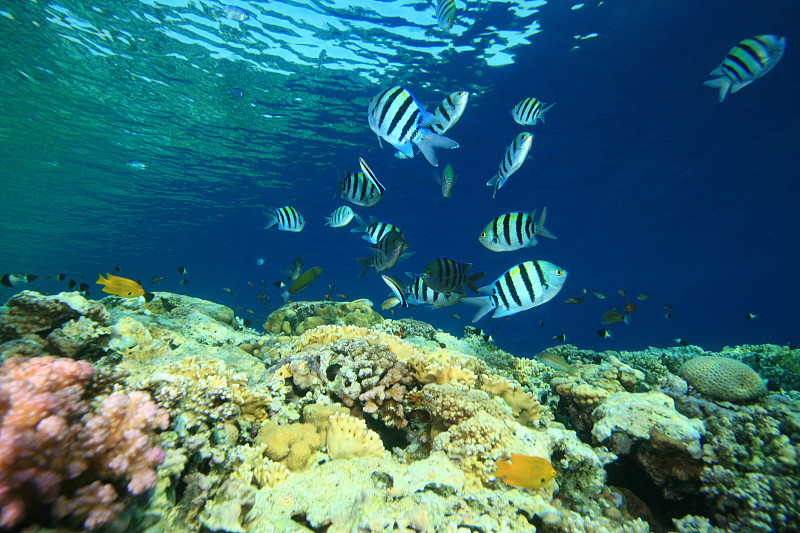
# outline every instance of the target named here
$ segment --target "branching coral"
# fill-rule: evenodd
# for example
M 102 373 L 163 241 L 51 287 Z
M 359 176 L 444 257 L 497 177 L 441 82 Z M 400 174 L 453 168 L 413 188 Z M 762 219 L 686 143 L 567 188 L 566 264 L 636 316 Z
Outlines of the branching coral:
M 152 443 L 152 430 L 166 428 L 168 421 L 166 410 L 159 409 L 145 393 L 136 391 L 129 394 L 117 392 L 107 397 L 94 409 L 81 397 L 93 370 L 87 362 L 47 357 L 7 360 L 0 371 L 0 505 L 0 526 L 9 527 L 19 523 L 33 506 L 55 504 L 52 510 L 56 516 L 77 519 L 90 529 L 110 521 L 121 510 L 112 482 L 128 478 L 128 492 L 138 494 L 155 486 L 156 476 L 152 468 L 163 460 L 163 451 Z

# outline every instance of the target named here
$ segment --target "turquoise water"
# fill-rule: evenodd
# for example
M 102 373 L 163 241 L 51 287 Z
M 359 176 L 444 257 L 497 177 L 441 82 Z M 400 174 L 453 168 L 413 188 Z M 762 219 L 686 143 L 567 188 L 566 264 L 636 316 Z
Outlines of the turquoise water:
M 226 18 L 222 4 L 211 2 L 7 2 L 0 6 L 0 65 L 1 271 L 39 274 L 31 288 L 54 293 L 67 288 L 53 278 L 59 272 L 90 285 L 90 297 L 103 297 L 93 280 L 118 265 L 123 276 L 143 280 L 146 289 L 179 292 L 227 304 L 256 323 L 281 303 L 273 284 L 298 253 L 307 267 L 322 266 L 324 274 L 298 297 L 319 299 L 330 293 L 382 302 L 390 291 L 372 272 L 360 279 L 357 258 L 369 255 L 366 243 L 346 229 L 323 228 L 323 219 L 342 203 L 334 197 L 339 173 L 357 170 L 358 157 L 365 157 L 388 189 L 385 199 L 375 207 L 354 210 L 401 226 L 415 255 L 389 272 L 419 271 L 431 258 L 444 254 L 468 262 L 490 282 L 511 266 L 529 259 L 549 260 L 570 272 L 566 286 L 552 302 L 504 321 L 478 322 L 502 348 L 525 357 L 555 342 L 550 337 L 566 333 L 567 341 L 588 348 L 632 349 L 675 344 L 677 338 L 712 349 L 737 343 L 797 343 L 797 237 L 800 233 L 796 171 L 800 162 L 796 34 L 797 4 L 739 2 L 699 6 L 695 3 L 590 2 L 575 10 L 569 2 L 459 3 L 456 24 L 449 32 L 437 28 L 433 7 L 423 2 L 308 2 L 238 2 L 249 17 L 243 21 Z M 459 123 L 449 133 L 462 147 L 438 152 L 441 162 L 452 164 L 458 176 L 452 199 L 442 198 L 425 158 L 395 159 L 391 147 L 381 147 L 365 121 L 368 99 L 392 84 L 406 85 L 430 110 L 450 91 L 469 90 L 471 102 Z M 787 35 L 787 53 L 773 71 L 721 103 L 703 82 L 738 40 L 761 33 Z M 548 206 L 548 228 L 559 238 L 531 249 L 494 254 L 476 242 L 485 223 L 506 211 L 539 209 Z M 507 113 L 514 104 L 530 95 L 555 104 L 545 123 L 527 127 L 535 135 L 531 157 L 494 198 L 485 183 L 496 170 L 506 146 L 522 129 Z M 394 317 L 413 316 L 460 335 L 475 309 L 459 303 L 443 310 L 395 310 Z M 307 227 L 298 235 L 263 229 L 266 209 L 289 204 L 306 217 Z M 610 340 L 597 336 L 602 312 L 630 300 L 638 306 L 629 325 L 613 325 Z M 583 288 L 605 292 L 606 301 L 581 292 Z M 188 268 L 187 285 L 180 285 L 179 265 Z M 584 304 L 564 304 L 567 297 L 585 298 Z M 650 301 L 632 299 L 638 292 L 654 295 Z M 3 301 L 20 289 L 2 288 Z M 146 164 L 143 170 L 127 165 L 132 159 Z

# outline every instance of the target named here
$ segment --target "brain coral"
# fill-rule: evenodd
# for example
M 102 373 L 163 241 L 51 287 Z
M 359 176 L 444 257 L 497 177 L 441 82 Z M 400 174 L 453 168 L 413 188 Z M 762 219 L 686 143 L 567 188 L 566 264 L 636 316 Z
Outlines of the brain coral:
M 766 384 L 759 374 L 745 364 L 730 358 L 714 356 L 701 356 L 686 361 L 679 371 L 679 375 L 703 394 L 719 400 L 734 401 L 752 400 L 767 393 Z

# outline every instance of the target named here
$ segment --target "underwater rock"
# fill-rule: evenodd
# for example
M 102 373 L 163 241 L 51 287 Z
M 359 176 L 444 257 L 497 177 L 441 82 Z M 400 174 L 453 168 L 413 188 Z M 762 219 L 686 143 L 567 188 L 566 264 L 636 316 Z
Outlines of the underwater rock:
M 768 392 L 764 380 L 752 368 L 741 362 L 730 358 L 714 356 L 702 356 L 687 360 L 679 370 L 679 375 L 700 392 L 715 399 L 729 401 L 743 401 L 752 400 L 764 395 Z
M 0 340 L 6 340 L 20 337 L 29 333 L 43 334 L 44 337 L 51 331 L 62 326 L 66 322 L 84 317 L 98 324 L 105 325 L 109 318 L 109 314 L 101 303 L 85 299 L 79 292 L 63 293 L 45 296 L 35 291 L 25 290 L 10 298 L 0 312 Z
M 362 327 L 368 327 L 382 322 L 383 318 L 371 309 L 369 300 L 357 300 L 350 302 L 334 302 L 330 301 L 314 302 L 291 302 L 284 305 L 269 315 L 263 326 L 263 331 L 269 334 L 299 335 L 318 326 L 325 325 L 350 325 Z

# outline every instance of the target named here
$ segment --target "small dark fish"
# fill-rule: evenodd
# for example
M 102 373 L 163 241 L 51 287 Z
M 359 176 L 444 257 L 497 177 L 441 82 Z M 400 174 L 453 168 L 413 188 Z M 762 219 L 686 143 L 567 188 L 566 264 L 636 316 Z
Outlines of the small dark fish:
M 493 337 L 490 335 L 492 334 L 486 334 L 482 336 L 484 343 L 489 344 L 493 342 Z
M 636 307 L 632 302 L 628 301 L 622 308 L 626 313 L 630 313 L 636 310 Z
M 256 312 L 250 309 L 246 309 L 246 312 L 252 315 L 256 314 L 254 313 Z
M 243 95 L 243 91 L 241 88 L 235 87 L 225 88 L 225 93 L 227 94 L 229 98 L 234 99 L 241 98 Z
M 673 308 L 673 305 L 671 304 L 664 304 L 663 307 L 664 310 L 668 310 Z
M 282 271 L 282 273 L 288 274 L 285 283 L 289 283 L 297 279 L 300 275 L 303 269 L 303 262 L 300 256 L 298 254 L 292 262 L 289 270 Z M 279 287 L 282 285 L 275 285 Z
M 620 288 L 617 292 L 619 293 L 617 294 L 623 298 L 627 299 L 627 294 L 624 288 Z
M 542 319 L 539 323 L 540 327 L 544 327 L 545 325 L 544 319 L 543 321 Z
M 63 281 L 65 278 L 65 274 L 61 273 L 59 273 L 56 277 L 57 280 L 59 281 Z
M 0 279 L 0 284 L 7 287 L 13 287 L 25 283 L 29 283 L 36 280 L 38 276 L 36 275 L 14 274 L 7 274 L 9 273 L 3 275 Z
M 180 282 L 181 285 L 184 285 L 188 283 L 188 280 L 185 278 L 183 278 Z
M 673 340 L 679 345 L 682 346 L 687 346 L 688 344 L 688 343 L 685 339 L 681 338 L 677 338 Z
M 640 301 L 646 301 L 651 299 L 652 297 L 653 296 L 645 293 L 639 293 L 638 295 L 637 293 L 636 299 Z
M 338 293 L 337 295 L 336 293 L 336 298 L 349 301 L 350 299 L 351 298 L 347 295 L 343 293 Z
M 596 331 L 598 335 L 603 338 L 611 338 L 612 334 L 610 330 L 608 329 L 600 329 Z
M 746 319 L 748 320 L 752 320 L 756 318 L 758 316 L 752 313 L 747 313 L 745 316 Z
M 153 284 L 154 284 L 164 279 L 164 276 L 156 276 L 152 278 L 150 283 Z
M 115 266 L 113 270 L 115 273 L 119 273 L 121 272 L 121 268 L 119 266 Z
M 88 291 L 89 287 L 89 285 L 85 283 L 80 283 L 78 287 L 80 292 L 84 292 Z
M 665 314 L 665 318 L 668 319 L 672 319 L 674 315 L 669 311 Z
M 181 266 L 182 267 L 178 267 L 178 273 L 182 275 L 186 275 L 188 272 L 186 268 Z
M 68 282 L 67 287 L 70 290 L 74 288 L 77 284 L 77 282 L 73 279 L 72 279 Z
M 458 320 L 461 318 L 460 315 L 459 315 L 455 313 L 451 313 L 450 316 L 455 319 Z
M 247 284 L 250 288 L 253 288 L 254 286 L 252 282 L 248 281 Z
M 600 299 L 604 299 L 606 298 L 605 294 L 599 291 L 594 290 L 590 290 L 591 294 L 595 296 L 596 298 Z
M 565 333 L 563 333 L 561 334 L 552 336 L 551 339 L 557 341 L 561 343 L 565 342 L 566 337 Z
M 630 324 L 628 315 L 623 315 L 614 311 L 606 311 L 602 316 L 601 321 L 603 325 L 611 325 L 621 323 Z
M 233 291 L 229 288 L 228 287 L 224 287 L 222 290 L 229 294 L 236 297 L 237 293 Z
M 243 324 L 245 327 L 249 327 L 252 323 L 252 321 L 246 318 L 243 319 Z
M 583 304 L 585 300 L 583 297 L 577 298 L 572 297 L 565 299 L 565 302 L 569 304 Z
M 259 293 L 256 295 L 256 299 L 258 300 L 262 300 L 268 296 L 264 293 Z
M 448 257 L 443 256 L 431 260 L 425 267 L 420 275 L 425 284 L 433 290 L 440 292 L 447 292 L 462 291 L 464 286 L 468 287 L 476 294 L 478 294 L 478 288 L 476 282 L 485 275 L 485 271 L 471 274 L 466 274 L 473 264 L 460 262 Z

